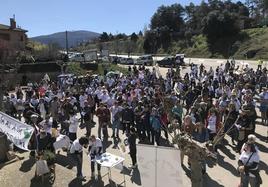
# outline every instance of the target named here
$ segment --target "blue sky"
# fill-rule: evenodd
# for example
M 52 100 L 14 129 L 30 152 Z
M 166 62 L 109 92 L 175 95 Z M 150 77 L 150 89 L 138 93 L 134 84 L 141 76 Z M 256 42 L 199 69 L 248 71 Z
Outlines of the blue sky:
M 143 29 L 146 24 L 148 25 L 151 17 L 160 5 L 169 5 L 175 3 L 179 3 L 183 5 L 189 4 L 192 1 L 183 0 L 179 1 L 173 0 L 0 0 L 0 23 L 9 25 L 9 19 L 15 13 L 17 24 L 28 31 L 28 36 L 30 37 L 68 30 L 86 30 L 98 32 L 100 33 L 104 31 L 113 33 L 122 32 L 129 34 Z M 200 2 L 202 0 L 192 0 L 195 4 Z

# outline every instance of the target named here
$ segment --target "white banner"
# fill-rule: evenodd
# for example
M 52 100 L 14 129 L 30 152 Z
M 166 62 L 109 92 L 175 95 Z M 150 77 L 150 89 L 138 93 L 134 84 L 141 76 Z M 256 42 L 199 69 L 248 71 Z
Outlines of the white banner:
M 183 186 L 182 173 L 181 175 L 182 170 L 180 162 L 180 150 L 174 148 L 166 147 L 156 147 L 156 146 L 137 144 L 138 163 L 138 167 L 140 172 L 142 187 L 178 187 Z
M 0 132 L 2 132 L 8 136 L 6 137 L 18 147 L 21 149 L 26 150 L 28 150 L 28 144 L 31 137 L 34 131 L 34 128 L 12 117 L 2 112 L 0 112 Z

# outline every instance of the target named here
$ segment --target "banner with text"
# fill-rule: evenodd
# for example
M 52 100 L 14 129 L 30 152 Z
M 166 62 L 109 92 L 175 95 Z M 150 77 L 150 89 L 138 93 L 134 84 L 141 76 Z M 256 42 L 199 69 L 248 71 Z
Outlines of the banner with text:
M 12 117 L 2 112 L 0 112 L 0 132 L 2 132 L 8 136 L 6 137 L 18 147 L 21 149 L 26 150 L 28 150 L 28 144 L 31 137 L 33 133 L 34 129 L 34 128 Z

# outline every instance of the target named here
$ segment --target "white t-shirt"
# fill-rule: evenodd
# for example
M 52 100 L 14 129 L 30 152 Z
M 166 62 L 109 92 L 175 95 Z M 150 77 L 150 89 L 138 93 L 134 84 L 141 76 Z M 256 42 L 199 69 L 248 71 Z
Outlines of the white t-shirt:
M 110 98 L 111 97 L 107 94 L 102 94 L 100 98 L 102 102 L 106 103 Z
M 255 162 L 259 163 L 260 159 L 260 157 L 258 151 L 252 154 L 252 152 L 249 152 L 243 151 L 240 156 L 239 159 L 239 161 L 240 159 L 245 166 L 246 162 L 248 167 L 249 166 L 254 162 Z M 254 175 L 249 172 L 249 174 L 251 177 L 255 177 L 255 175 Z M 258 169 L 258 165 L 256 168 L 250 170 L 254 170 Z
M 69 132 L 72 133 L 76 133 L 77 131 L 79 120 L 77 117 L 78 116 L 72 116 L 71 118 L 70 116 L 70 121 Z
M 88 96 L 84 94 L 85 95 L 80 95 L 79 99 L 81 108 L 84 108 L 86 106 L 84 104 L 88 97 Z
M 114 118 L 117 113 L 122 111 L 124 109 L 120 106 L 116 106 L 118 107 L 113 106 L 111 107 L 112 121 L 116 120 Z
M 77 152 L 82 153 L 83 149 L 83 147 L 81 144 L 80 146 L 79 139 L 76 139 L 72 144 L 70 149 L 70 153 L 72 153 L 72 154 L 76 152 L 74 151 L 79 151 Z
M 90 152 L 91 153 L 93 153 L 99 150 L 97 149 L 101 147 L 102 149 L 102 143 L 101 139 L 98 138 L 97 137 L 95 142 L 89 141 L 89 147 L 91 147 Z
M 212 133 L 216 133 L 216 116 L 210 116 L 208 120 L 208 127 L 207 127 L 211 132 Z

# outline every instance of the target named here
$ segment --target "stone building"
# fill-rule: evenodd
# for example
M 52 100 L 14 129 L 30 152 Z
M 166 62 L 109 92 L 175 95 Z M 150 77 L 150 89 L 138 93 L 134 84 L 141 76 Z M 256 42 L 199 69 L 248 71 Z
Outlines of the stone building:
M 27 36 L 26 34 L 27 30 L 22 29 L 18 27 L 17 28 L 16 22 L 14 18 L 10 18 L 10 26 L 6 25 L 0 24 L 0 38 L 8 43 L 9 47 L 13 48 L 16 50 L 24 50 L 26 45 L 27 40 Z
M 16 23 L 15 18 L 10 18 L 10 25 L 6 25 L 0 24 L 0 50 L 4 50 L 7 52 L 9 57 L 16 56 L 17 51 L 21 51 L 25 50 L 27 41 L 27 37 L 26 33 L 29 31 L 23 29 L 19 27 L 17 27 Z

